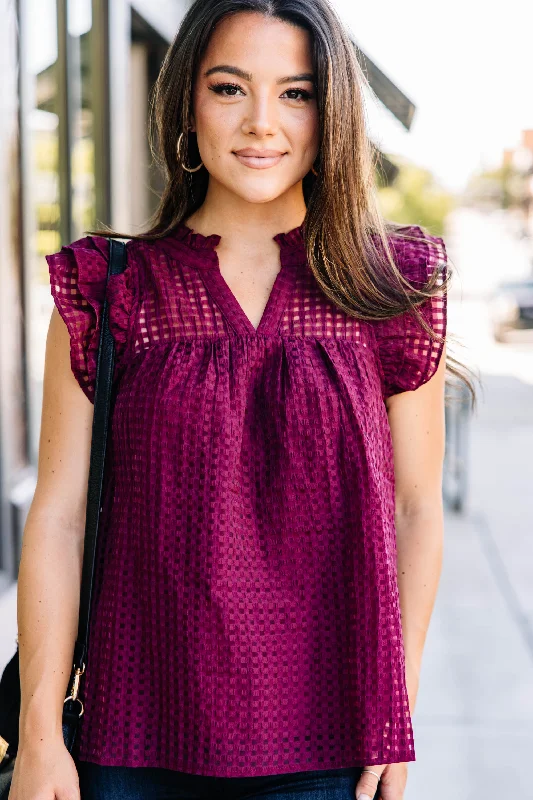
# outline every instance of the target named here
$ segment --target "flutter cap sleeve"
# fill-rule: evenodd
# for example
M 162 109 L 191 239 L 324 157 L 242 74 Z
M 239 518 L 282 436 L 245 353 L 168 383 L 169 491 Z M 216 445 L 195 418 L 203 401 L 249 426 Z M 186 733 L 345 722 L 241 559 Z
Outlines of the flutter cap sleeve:
M 80 386 L 90 401 L 94 403 L 97 358 L 104 300 L 107 295 L 110 329 L 115 341 L 115 377 L 120 367 L 120 362 L 128 340 L 129 322 L 135 294 L 132 267 L 129 258 L 124 273 L 110 276 L 108 284 L 107 277 L 109 254 L 109 239 L 89 236 L 65 246 L 57 253 L 46 256 L 49 269 L 51 293 L 57 308 L 68 329 L 70 340 L 70 358 L 72 371 Z
M 413 314 L 408 311 L 396 317 L 379 322 L 377 326 L 378 351 L 382 374 L 383 394 L 384 399 L 398 393 L 419 388 L 436 373 L 444 348 L 444 343 L 431 338 Z M 415 288 L 421 288 L 428 281 L 436 266 L 440 267 L 439 282 L 448 275 L 448 261 L 445 243 L 441 237 L 425 236 L 430 242 L 394 239 L 393 250 L 398 268 Z M 439 335 L 445 338 L 447 326 L 447 294 L 443 291 L 425 301 L 417 307 L 429 325 Z M 408 235 L 424 236 L 422 229 L 416 225 L 407 229 Z

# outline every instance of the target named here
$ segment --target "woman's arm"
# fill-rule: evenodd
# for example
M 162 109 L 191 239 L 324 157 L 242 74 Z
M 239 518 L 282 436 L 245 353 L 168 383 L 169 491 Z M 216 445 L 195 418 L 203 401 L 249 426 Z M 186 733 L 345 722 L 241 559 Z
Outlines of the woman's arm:
M 440 579 L 443 544 L 443 518 L 442 485 L 445 438 L 444 407 L 445 347 L 437 370 L 432 378 L 416 390 L 393 395 L 386 402 L 393 443 L 396 492 L 395 509 L 397 548 L 398 582 L 406 663 L 406 678 L 411 712 L 415 707 L 423 649 Z
M 405 391 L 392 395 L 385 401 L 391 430 L 394 454 L 395 492 L 395 511 L 397 551 L 398 583 L 406 664 L 406 681 L 410 709 L 413 713 L 418 691 L 421 662 L 427 631 L 434 605 L 441 571 L 443 540 L 442 478 L 445 440 L 444 407 L 445 357 L 446 350 L 444 346 L 437 370 L 431 378 L 414 391 Z M 402 762 L 385 765 L 375 765 L 371 768 L 381 776 L 380 800 L 397 800 L 403 796 L 407 779 L 407 763 Z M 370 800 L 376 788 L 376 778 L 369 773 L 363 773 L 356 787 L 356 797 L 360 800 Z
M 37 485 L 24 530 L 18 585 L 18 635 L 21 689 L 20 737 L 19 750 L 62 740 L 62 709 L 73 661 L 73 651 L 77 630 L 85 522 L 85 513 L 93 412 L 93 406 L 79 386 L 71 370 L 69 333 L 56 308 L 54 307 L 47 335 Z

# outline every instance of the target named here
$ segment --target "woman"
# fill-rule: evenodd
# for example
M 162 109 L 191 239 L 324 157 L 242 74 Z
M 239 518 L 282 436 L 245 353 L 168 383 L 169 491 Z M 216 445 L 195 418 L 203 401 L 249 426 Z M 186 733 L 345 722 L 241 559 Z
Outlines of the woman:
M 157 81 L 154 107 L 167 184 L 151 231 L 127 242 L 127 269 L 106 284 L 108 241 L 94 233 L 47 257 L 55 304 L 48 333 L 38 485 L 25 530 L 19 585 L 19 639 L 22 689 L 21 740 L 10 800 L 86 798 L 291 796 L 402 800 L 410 761 L 416 760 L 411 720 L 416 698 L 422 652 L 439 576 L 443 525 L 441 486 L 443 455 L 447 262 L 444 242 L 415 226 L 402 229 L 381 219 L 375 201 L 372 158 L 364 123 L 361 74 L 351 42 L 326 0 L 199 0 L 188 10 Z M 115 386 L 87 667 L 79 690 L 86 709 L 74 759 L 63 746 L 60 719 L 75 638 L 98 337 L 106 290 L 116 348 Z

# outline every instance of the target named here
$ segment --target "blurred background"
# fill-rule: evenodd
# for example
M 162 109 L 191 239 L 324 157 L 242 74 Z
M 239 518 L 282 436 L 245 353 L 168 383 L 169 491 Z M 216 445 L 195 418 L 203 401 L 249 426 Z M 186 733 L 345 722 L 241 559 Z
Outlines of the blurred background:
M 422 225 L 445 239 L 454 276 L 449 302 L 450 351 L 478 374 L 478 408 L 472 411 L 463 392 L 450 386 L 443 493 L 446 509 L 444 568 L 428 636 L 414 721 L 416 761 L 410 765 L 406 800 L 490 800 L 510 795 L 533 799 L 533 784 L 528 763 L 533 731 L 533 243 L 533 6 L 520 0 L 491 4 L 453 0 L 430 7 L 419 0 L 358 4 L 348 0 L 333 3 L 347 26 L 368 82 L 365 93 L 369 133 L 379 156 L 377 177 L 383 210 L 388 219 Z M 82 236 L 87 228 L 103 222 L 123 231 L 139 231 L 155 208 L 162 180 L 151 163 L 146 134 L 150 91 L 167 48 L 189 3 L 184 0 L 0 0 L 0 361 L 0 671 L 15 652 L 16 580 L 24 520 L 35 488 L 45 339 L 53 304 L 45 255 Z

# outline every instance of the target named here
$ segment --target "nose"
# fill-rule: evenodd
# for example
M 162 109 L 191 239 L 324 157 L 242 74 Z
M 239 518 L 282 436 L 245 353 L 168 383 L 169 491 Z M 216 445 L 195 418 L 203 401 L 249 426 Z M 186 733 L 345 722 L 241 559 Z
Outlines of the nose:
M 242 124 L 242 130 L 244 134 L 254 134 L 259 137 L 262 137 L 275 134 L 278 128 L 279 123 L 276 103 L 277 98 L 265 93 L 258 93 L 254 96 L 250 96 L 249 102 L 246 106 L 245 115 Z

